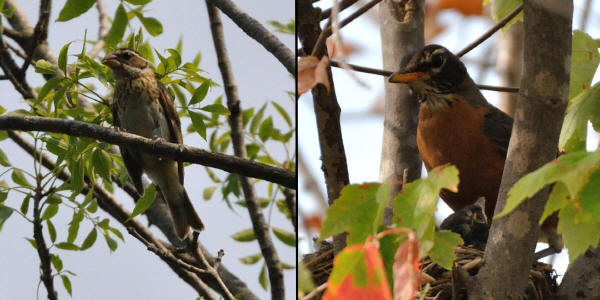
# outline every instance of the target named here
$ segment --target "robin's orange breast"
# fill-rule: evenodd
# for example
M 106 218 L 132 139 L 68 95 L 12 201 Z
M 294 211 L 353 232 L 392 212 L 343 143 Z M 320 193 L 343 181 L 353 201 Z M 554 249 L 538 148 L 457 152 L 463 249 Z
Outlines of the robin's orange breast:
M 485 197 L 486 201 L 485 211 L 487 216 L 492 216 L 494 209 L 503 171 L 505 157 L 496 150 L 490 140 L 485 136 L 484 127 L 485 107 L 473 107 L 460 97 L 454 97 L 449 106 L 430 108 L 425 105 L 420 108 L 417 135 L 418 148 L 427 170 L 448 163 L 455 165 L 458 169 L 460 181 L 457 194 L 444 189 L 439 196 L 455 211 L 473 203 L 481 196 Z

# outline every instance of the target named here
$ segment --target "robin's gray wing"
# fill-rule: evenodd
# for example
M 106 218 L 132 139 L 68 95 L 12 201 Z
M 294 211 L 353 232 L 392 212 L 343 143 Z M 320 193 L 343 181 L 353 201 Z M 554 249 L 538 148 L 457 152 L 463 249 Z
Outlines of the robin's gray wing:
M 125 166 L 128 172 L 130 178 L 139 194 L 141 195 L 145 192 L 142 184 L 142 177 L 143 171 L 142 167 L 140 163 L 139 152 L 132 151 L 126 147 L 122 146 L 119 146 L 120 152 Z M 114 101 L 112 106 L 113 120 L 115 128 L 120 128 L 119 115 L 118 117 L 117 101 Z
M 488 105 L 486 109 L 484 125 L 484 132 L 487 137 L 492 143 L 498 152 L 504 156 L 506 156 L 511 134 L 513 123 L 513 119 L 509 116 L 494 106 Z
M 180 120 L 174 105 L 174 103 L 168 91 L 164 85 L 157 79 L 157 80 L 160 93 L 159 100 L 162 107 L 164 115 L 167 121 L 168 127 L 169 125 L 170 138 L 169 142 L 180 144 L 183 144 L 183 140 L 182 136 Z M 183 162 L 178 161 L 178 165 L 179 181 L 183 185 L 184 174 L 183 169 Z

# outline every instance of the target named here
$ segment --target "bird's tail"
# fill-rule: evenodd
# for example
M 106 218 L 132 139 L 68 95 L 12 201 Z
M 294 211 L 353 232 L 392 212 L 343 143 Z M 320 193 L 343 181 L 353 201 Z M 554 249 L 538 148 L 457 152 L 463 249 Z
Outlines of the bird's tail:
M 201 231 L 205 228 L 203 224 L 196 212 L 184 188 L 183 191 L 183 201 L 182 201 L 176 205 L 173 205 L 168 201 L 173 218 L 175 230 L 179 238 L 185 239 L 189 231 L 190 226 L 194 231 Z

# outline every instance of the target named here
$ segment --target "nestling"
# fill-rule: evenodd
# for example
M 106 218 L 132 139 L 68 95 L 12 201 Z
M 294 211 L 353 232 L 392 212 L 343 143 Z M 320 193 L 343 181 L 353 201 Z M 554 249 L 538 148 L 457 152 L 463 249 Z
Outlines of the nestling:
M 139 53 L 130 49 L 120 48 L 103 58 L 102 63 L 111 68 L 115 81 L 113 104 L 112 111 L 115 126 L 127 132 L 154 139 L 159 138 L 169 142 L 183 144 L 180 121 L 172 99 L 168 91 L 155 75 L 154 71 L 149 62 Z M 142 184 L 142 173 L 145 173 L 158 188 L 166 201 L 174 221 L 174 228 L 179 238 L 185 239 L 189 232 L 190 227 L 197 232 L 203 230 L 204 226 L 192 205 L 183 184 L 184 178 L 183 163 L 172 159 L 141 152 L 133 148 L 120 146 L 120 150 L 125 166 L 134 185 L 141 195 L 144 191 Z

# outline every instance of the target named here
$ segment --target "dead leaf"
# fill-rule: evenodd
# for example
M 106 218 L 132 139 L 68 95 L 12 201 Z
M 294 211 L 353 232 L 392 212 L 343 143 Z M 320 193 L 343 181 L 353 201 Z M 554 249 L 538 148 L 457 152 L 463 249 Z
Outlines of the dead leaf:
M 298 63 L 298 76 L 297 80 L 298 90 L 298 94 L 301 95 L 307 92 L 313 88 L 319 83 L 324 85 L 328 91 L 330 90 L 329 81 L 327 70 L 329 63 L 327 56 L 323 56 L 321 60 L 314 56 L 305 56 L 301 57 Z

